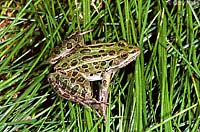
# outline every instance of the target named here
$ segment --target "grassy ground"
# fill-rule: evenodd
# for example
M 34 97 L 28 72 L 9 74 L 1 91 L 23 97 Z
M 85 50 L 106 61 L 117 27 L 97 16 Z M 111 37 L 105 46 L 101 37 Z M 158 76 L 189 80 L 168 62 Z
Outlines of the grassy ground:
M 181 2 L 169 1 L 162 1 L 158 2 L 154 1 L 122 1 L 118 0 L 112 1 L 104 1 L 98 0 L 93 3 L 89 0 L 84 2 L 64 1 L 35 0 L 24 2 L 26 1 L 13 2 L 15 1 L 0 2 L 0 111 L 0 131 L 62 131 L 123 131 L 186 131 L 197 132 L 200 128 L 200 84 L 200 65 L 199 61 L 200 57 L 200 22 L 199 18 L 200 14 L 200 2 L 196 1 Z M 63 99 L 54 92 L 47 81 L 47 76 L 52 70 L 52 65 L 49 65 L 46 61 L 54 47 L 64 38 L 77 30 L 81 31 L 85 31 L 93 29 L 93 31 L 84 35 L 85 41 L 89 42 L 100 39 L 104 42 L 112 42 L 124 39 L 129 43 L 139 46 L 142 52 L 135 62 L 120 70 L 115 76 L 110 86 L 108 116 L 107 122 L 103 124 L 103 119 L 98 117 L 95 110 L 88 109 L 80 105 Z

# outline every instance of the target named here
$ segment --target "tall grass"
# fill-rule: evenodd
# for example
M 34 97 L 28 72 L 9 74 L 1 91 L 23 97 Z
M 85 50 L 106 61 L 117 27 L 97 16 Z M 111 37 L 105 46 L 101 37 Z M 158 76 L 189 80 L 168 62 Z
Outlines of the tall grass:
M 200 57 L 200 37 L 200 22 L 199 18 L 200 14 L 200 3 L 197 1 L 158 1 L 130 1 L 126 0 L 104 1 L 98 0 L 93 3 L 89 0 L 83 1 L 67 1 L 32 0 L 28 1 L 4 1 L 0 2 L 0 111 L 0 131 L 86 131 L 172 131 L 188 131 L 195 132 L 199 130 L 200 118 L 200 81 L 200 65 L 199 61 Z M 50 86 L 47 80 L 47 75 L 53 71 L 53 66 L 47 63 L 47 59 L 51 56 L 51 52 L 55 46 L 72 33 L 78 30 L 84 32 L 93 29 L 93 31 L 84 35 L 85 42 L 91 42 L 94 40 L 100 40 L 104 42 L 112 42 L 124 39 L 130 44 L 140 47 L 141 53 L 139 57 L 131 64 L 117 72 L 110 85 L 109 102 L 109 106 L 107 112 L 107 121 L 105 124 L 102 117 L 98 117 L 97 113 L 95 110 L 84 107 L 77 103 L 73 103 L 58 96 Z

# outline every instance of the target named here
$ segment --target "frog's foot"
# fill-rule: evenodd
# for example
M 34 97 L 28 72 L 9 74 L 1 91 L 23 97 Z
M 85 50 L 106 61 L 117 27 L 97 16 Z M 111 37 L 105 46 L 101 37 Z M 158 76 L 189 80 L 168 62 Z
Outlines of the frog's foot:
M 99 117 L 101 117 L 103 114 L 103 116 L 106 121 L 106 111 L 105 111 L 107 107 L 109 104 L 108 102 L 99 101 L 94 98 L 90 99 L 86 99 L 81 101 L 78 101 L 79 103 L 87 107 L 96 109 Z M 102 105 L 106 107 L 102 108 Z
M 90 104 L 92 108 L 96 109 L 97 110 L 97 114 L 99 118 L 100 117 L 103 116 L 104 120 L 105 123 L 106 119 L 106 109 L 109 104 L 108 102 L 99 101 L 97 102 L 91 102 L 91 104 Z M 106 107 L 101 107 L 104 106 Z
M 90 103 L 92 107 L 93 107 L 97 110 L 102 114 L 102 112 L 100 112 L 102 108 L 101 107 L 102 103 L 103 104 L 107 106 L 109 105 L 109 103 L 101 101 L 96 101 L 98 102 L 92 102 Z

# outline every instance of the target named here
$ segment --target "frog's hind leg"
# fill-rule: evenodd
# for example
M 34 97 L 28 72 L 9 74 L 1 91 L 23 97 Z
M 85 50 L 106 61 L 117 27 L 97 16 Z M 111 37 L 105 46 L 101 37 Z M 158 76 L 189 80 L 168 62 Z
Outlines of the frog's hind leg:
M 100 106 L 96 105 L 101 103 L 95 99 L 91 96 L 93 96 L 92 90 L 90 86 L 90 82 L 84 78 L 83 78 L 81 74 L 80 74 L 76 71 L 70 71 L 66 73 L 66 74 L 58 72 L 52 73 L 49 75 L 48 79 L 53 88 L 57 93 L 57 94 L 66 99 L 71 101 L 76 102 L 88 107 L 93 107 L 97 109 Z

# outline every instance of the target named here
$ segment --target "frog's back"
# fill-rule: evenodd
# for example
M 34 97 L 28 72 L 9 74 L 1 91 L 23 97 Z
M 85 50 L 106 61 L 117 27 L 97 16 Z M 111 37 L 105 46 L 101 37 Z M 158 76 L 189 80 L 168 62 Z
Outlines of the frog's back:
M 78 49 L 65 57 L 56 65 L 56 69 L 61 69 L 67 71 L 78 68 L 78 69 L 82 71 L 95 73 L 106 69 L 107 68 L 112 68 L 112 66 L 116 66 L 117 65 L 122 61 L 126 59 L 121 57 L 121 54 L 124 53 L 128 55 L 131 49 L 131 50 L 135 48 L 133 45 L 131 48 L 124 41 L 119 41 L 121 42 L 109 43 L 100 43 L 91 45 L 87 45 Z

